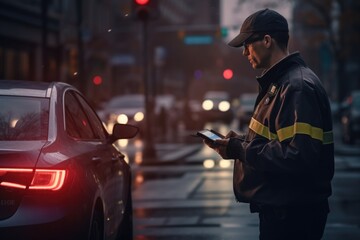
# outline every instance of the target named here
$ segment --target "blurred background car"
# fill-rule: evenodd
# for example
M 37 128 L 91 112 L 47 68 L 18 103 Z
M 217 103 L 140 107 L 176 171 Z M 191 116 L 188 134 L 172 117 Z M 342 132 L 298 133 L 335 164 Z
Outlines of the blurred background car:
M 239 130 L 244 130 L 248 125 L 250 121 L 253 114 L 255 104 L 257 96 L 257 94 L 253 93 L 245 93 L 240 96 L 239 101 L 239 105 L 236 111 L 236 115 L 238 122 L 238 126 Z
M 144 95 L 138 94 L 126 94 L 128 95 L 123 95 L 112 97 L 108 102 L 103 105 L 103 108 L 97 111 L 100 117 L 107 127 L 108 131 L 111 132 L 113 127 L 115 123 L 130 124 L 136 126 L 143 130 L 145 125 L 145 99 Z
M 116 149 L 112 144 L 118 139 L 126 139 L 134 137 L 138 133 L 138 128 L 128 125 L 114 124 L 112 135 L 108 133 L 97 115 L 78 90 L 67 84 L 24 81 L 11 81 L 1 80 L 0 86 L 0 239 L 9 239 L 133 239 L 131 184 L 131 173 L 130 168 L 124 158 L 124 154 Z
M 209 91 L 205 93 L 202 104 L 203 113 L 202 114 L 203 118 L 210 122 L 219 121 L 227 123 L 230 123 L 233 119 L 233 112 L 231 108 L 231 101 L 230 96 L 227 92 L 223 91 Z
M 344 142 L 350 144 L 354 144 L 357 138 L 359 138 L 360 134 L 360 91 L 353 91 L 342 106 L 341 115 L 342 134 L 342 138 Z

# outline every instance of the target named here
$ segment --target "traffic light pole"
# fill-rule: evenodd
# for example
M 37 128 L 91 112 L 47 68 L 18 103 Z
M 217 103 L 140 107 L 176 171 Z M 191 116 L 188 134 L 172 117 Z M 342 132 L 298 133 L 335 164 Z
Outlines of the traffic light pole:
M 143 152 L 143 159 L 149 161 L 154 161 L 156 157 L 156 153 L 154 145 L 153 136 L 153 125 L 152 125 L 154 106 L 154 96 L 150 94 L 149 81 L 149 66 L 148 61 L 149 63 L 148 50 L 148 21 L 146 18 L 142 20 L 143 36 L 142 40 L 143 50 L 142 48 L 143 54 L 143 77 L 144 83 L 145 105 L 145 113 L 146 111 L 145 118 L 146 122 L 145 133 L 145 144 Z

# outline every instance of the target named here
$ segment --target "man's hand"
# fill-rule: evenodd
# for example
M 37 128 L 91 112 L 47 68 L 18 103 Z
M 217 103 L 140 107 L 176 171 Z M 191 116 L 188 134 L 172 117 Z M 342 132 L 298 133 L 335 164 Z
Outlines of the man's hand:
M 225 137 L 226 138 L 237 137 L 242 136 L 242 135 L 235 132 L 231 130 L 230 130 Z
M 204 140 L 204 143 L 208 146 L 213 149 L 224 159 L 230 159 L 228 155 L 227 154 L 227 148 L 229 143 L 229 139 L 231 138 L 235 138 L 244 139 L 246 135 L 240 134 L 235 133 L 237 132 L 231 131 L 222 139 L 215 140 L 215 142 L 212 142 L 208 140 Z M 238 148 L 239 152 L 238 156 L 239 155 L 243 156 L 244 154 L 244 150 L 241 145 L 239 149 Z M 243 159 L 243 157 L 240 158 Z
M 207 141 L 209 140 L 203 140 L 205 141 L 203 142 L 211 148 L 215 150 L 223 159 L 227 159 L 228 158 L 226 154 L 227 148 L 227 147 L 229 140 L 228 138 L 223 138 L 225 139 L 219 139 L 214 141 L 216 142 Z

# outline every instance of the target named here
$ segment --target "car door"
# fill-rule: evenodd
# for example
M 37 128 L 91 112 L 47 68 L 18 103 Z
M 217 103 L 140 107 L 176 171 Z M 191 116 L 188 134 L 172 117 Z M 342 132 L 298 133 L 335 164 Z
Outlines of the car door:
M 105 158 L 103 165 L 106 175 L 103 175 L 104 182 L 103 189 L 103 195 L 106 205 L 105 209 L 106 219 L 108 220 L 107 231 L 105 232 L 112 233 L 116 231 L 121 219 L 123 207 L 123 188 L 128 189 L 125 185 L 124 176 L 129 175 L 124 172 L 127 170 L 124 159 L 124 155 L 118 151 L 107 139 L 108 135 L 99 118 L 83 97 L 78 94 L 76 96 L 89 119 L 89 122 L 97 138 L 103 140 L 102 143 L 97 146 L 98 154 Z M 98 174 L 105 174 L 103 172 Z

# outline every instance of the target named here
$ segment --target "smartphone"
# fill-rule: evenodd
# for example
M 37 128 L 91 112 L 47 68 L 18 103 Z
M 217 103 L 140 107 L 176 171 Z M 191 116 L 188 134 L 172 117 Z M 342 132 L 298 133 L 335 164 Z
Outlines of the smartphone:
M 206 129 L 204 130 L 198 131 L 196 135 L 202 137 L 202 138 L 210 141 L 214 143 L 215 141 L 215 140 L 219 139 L 223 139 L 225 137 L 222 134 L 218 133 L 213 130 L 210 130 Z

